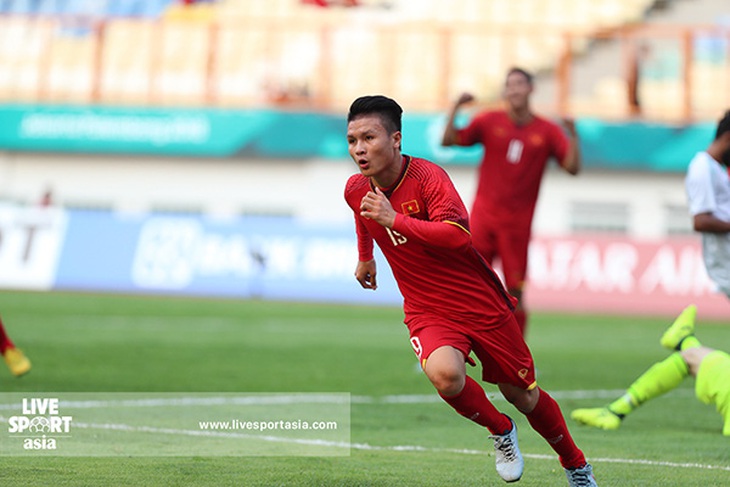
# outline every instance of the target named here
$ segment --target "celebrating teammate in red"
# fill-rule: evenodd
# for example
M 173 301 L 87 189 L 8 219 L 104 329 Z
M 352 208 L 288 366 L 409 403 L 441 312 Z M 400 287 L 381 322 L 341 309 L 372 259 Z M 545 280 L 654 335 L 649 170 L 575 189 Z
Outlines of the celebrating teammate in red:
M 591 467 L 573 441 L 558 405 L 546 392 L 537 387 L 532 357 L 514 317 L 515 299 L 507 293 L 497 276 L 472 245 L 467 211 L 446 172 L 430 161 L 401 154 L 401 108 L 394 100 L 381 96 L 366 96 L 353 101 L 348 116 L 347 137 L 350 155 L 361 170 L 348 180 L 344 197 L 355 214 L 359 259 L 354 275 L 364 289 L 377 289 L 377 272 L 373 254 L 373 241 L 377 242 L 391 267 L 404 300 L 405 322 L 409 329 L 411 342 L 425 373 L 443 399 L 460 414 L 489 430 L 493 435 L 498 473 L 505 481 L 516 481 L 521 477 L 524 463 L 518 447 L 515 423 L 492 405 L 481 386 L 466 373 L 465 363 L 476 364 L 470 356 L 472 350 L 481 363 L 483 380 L 497 385 L 506 399 L 525 415 L 529 423 L 556 451 L 571 485 L 596 486 Z
M 455 118 L 460 107 L 475 98 L 467 93 L 462 94 L 452 108 L 443 136 L 442 144 L 446 146 L 456 145 L 469 146 L 480 143 L 485 147 L 471 217 L 473 243 L 478 250 L 491 265 L 496 256 L 500 259 L 506 286 L 509 292 L 519 300 L 515 314 L 524 336 L 528 317 L 521 297 L 527 272 L 528 250 L 534 211 L 544 170 L 549 159 L 554 156 L 565 171 L 575 176 L 580 170 L 580 156 L 576 130 L 572 121 L 564 120 L 569 138 L 560 126 L 536 115 L 531 110 L 529 101 L 533 88 L 533 79 L 529 73 L 519 68 L 512 68 L 507 75 L 504 94 L 507 110 L 483 112 L 474 117 L 466 127 L 458 130 L 455 126 Z

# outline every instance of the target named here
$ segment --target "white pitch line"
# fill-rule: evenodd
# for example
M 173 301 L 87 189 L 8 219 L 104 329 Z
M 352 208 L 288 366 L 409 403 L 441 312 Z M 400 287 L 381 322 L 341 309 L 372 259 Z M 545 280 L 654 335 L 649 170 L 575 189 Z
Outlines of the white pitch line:
M 227 405 L 320 404 L 347 404 L 347 393 L 304 393 L 294 394 L 272 393 L 253 393 L 246 395 L 234 393 L 218 396 L 209 396 L 202 392 L 200 396 L 160 397 L 70 401 L 62 400 L 61 405 L 68 408 L 88 409 L 118 407 L 159 407 Z M 350 396 L 350 404 L 428 404 L 444 402 L 436 393 L 430 394 L 371 396 L 356 395 Z M 556 400 L 572 399 L 577 400 L 585 400 L 615 398 L 625 393 L 624 389 L 608 390 L 547 391 Z M 690 389 L 678 389 L 672 393 L 687 398 L 695 393 Z M 488 392 L 488 396 L 491 401 L 505 401 L 500 393 Z M 0 404 L 0 410 L 17 410 L 19 404 Z M 66 393 L 73 395 L 103 395 L 99 393 Z M 117 394 L 144 395 L 144 393 L 107 393 L 111 396 Z M 160 393 L 172 396 L 177 393 Z M 30 397 L 34 393 L 25 393 Z M 11 393 L 16 396 L 22 393 Z M 1 398 L 5 393 L 0 393 Z
M 431 448 L 418 445 L 402 445 L 384 446 L 372 445 L 365 443 L 353 443 L 327 440 L 313 439 L 285 438 L 268 435 L 262 436 L 223 431 L 199 430 L 187 430 L 118 424 L 80 423 L 74 422 L 72 426 L 87 429 L 111 430 L 131 433 L 136 432 L 186 436 L 250 439 L 281 443 L 289 443 L 322 447 L 328 447 L 369 451 L 386 451 L 432 453 L 448 453 L 466 455 L 493 455 L 492 451 L 487 451 L 467 449 Z M 730 466 L 693 463 L 683 463 L 638 459 L 610 458 L 593 458 L 589 460 L 594 464 L 605 463 L 652 466 L 671 468 L 730 471 Z M 552 455 L 523 453 L 523 457 L 539 460 L 557 461 L 557 457 Z M 6 422 L 7 418 L 0 417 L 0 422 Z

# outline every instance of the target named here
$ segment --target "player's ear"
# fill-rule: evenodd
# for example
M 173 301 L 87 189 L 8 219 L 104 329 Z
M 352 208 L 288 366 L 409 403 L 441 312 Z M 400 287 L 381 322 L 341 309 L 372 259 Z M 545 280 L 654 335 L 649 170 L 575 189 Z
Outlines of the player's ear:
M 393 147 L 398 150 L 402 149 L 401 148 L 402 142 L 402 133 L 399 131 L 395 131 L 392 136 L 393 140 Z

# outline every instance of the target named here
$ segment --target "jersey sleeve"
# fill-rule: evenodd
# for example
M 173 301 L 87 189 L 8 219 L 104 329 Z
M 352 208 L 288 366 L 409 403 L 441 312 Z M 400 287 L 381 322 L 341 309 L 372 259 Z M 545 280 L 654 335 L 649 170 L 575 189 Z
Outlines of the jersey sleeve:
M 374 246 L 373 239 L 366 227 L 360 216 L 356 215 L 355 218 L 357 239 L 358 255 L 359 261 L 366 262 L 373 259 L 373 250 Z
M 347 203 L 353 211 L 354 215 L 357 239 L 358 257 L 360 261 L 365 262 L 373 259 L 373 255 L 374 243 L 373 238 L 367 229 L 362 217 L 360 216 L 359 203 L 357 188 L 365 184 L 357 176 L 353 176 L 348 181 L 345 190 L 344 196 Z
M 434 247 L 454 249 L 471 245 L 471 236 L 468 229 L 468 213 L 459 195 L 448 176 L 441 168 L 434 166 L 431 174 L 423 181 L 422 194 L 429 220 L 423 220 L 398 213 L 392 229 L 411 239 Z
M 471 146 L 479 143 L 483 143 L 483 132 L 484 128 L 487 123 L 485 114 L 474 116 L 466 126 L 456 131 L 456 144 L 460 146 Z

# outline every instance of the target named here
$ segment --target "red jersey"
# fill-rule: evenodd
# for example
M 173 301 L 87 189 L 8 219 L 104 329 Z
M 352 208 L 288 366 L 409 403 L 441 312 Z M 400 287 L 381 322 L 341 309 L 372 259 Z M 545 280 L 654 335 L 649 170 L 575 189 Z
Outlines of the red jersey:
M 397 213 L 394 226 L 390 229 L 360 215 L 361 199 L 372 189 L 371 180 L 360 174 L 352 175 L 346 184 L 345 199 L 355 214 L 360 262 L 373 259 L 373 240 L 377 242 L 391 268 L 403 298 L 406 321 L 425 313 L 435 314 L 457 322 L 501 323 L 506 313 L 513 309 L 515 301 L 504 289 L 498 277 L 472 246 L 467 210 L 449 177 L 443 169 L 427 160 L 404 156 L 404 167 L 398 181 L 389 189 L 384 192 Z
M 479 173 L 479 178 L 473 212 L 480 212 L 480 219 L 487 220 L 494 225 L 505 226 L 530 227 L 544 170 L 549 159 L 553 157 L 562 162 L 567 153 L 570 142 L 560 126 L 546 119 L 536 116 L 527 124 L 522 126 L 516 125 L 505 111 L 491 111 L 479 114 L 464 128 L 457 131 L 457 145 L 469 146 L 479 143 L 484 145 L 484 154 Z

